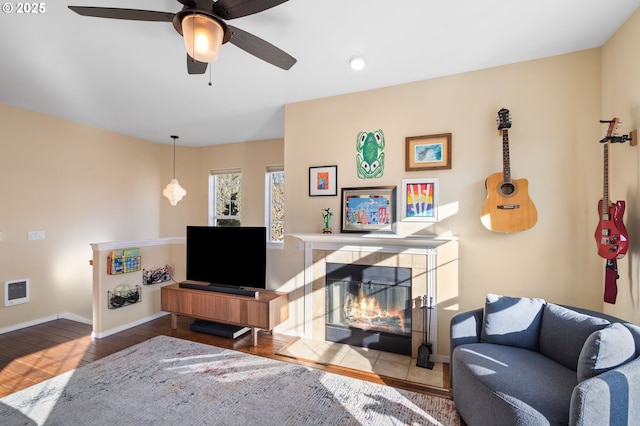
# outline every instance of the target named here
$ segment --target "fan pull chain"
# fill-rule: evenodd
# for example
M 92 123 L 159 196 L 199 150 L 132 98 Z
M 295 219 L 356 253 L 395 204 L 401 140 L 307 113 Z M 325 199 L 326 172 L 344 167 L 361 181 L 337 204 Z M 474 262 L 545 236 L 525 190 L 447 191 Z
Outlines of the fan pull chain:
M 211 86 L 212 86 L 212 81 L 211 76 L 212 70 L 211 72 L 212 67 L 212 63 L 210 64 L 209 65 L 209 81 L 208 85 Z

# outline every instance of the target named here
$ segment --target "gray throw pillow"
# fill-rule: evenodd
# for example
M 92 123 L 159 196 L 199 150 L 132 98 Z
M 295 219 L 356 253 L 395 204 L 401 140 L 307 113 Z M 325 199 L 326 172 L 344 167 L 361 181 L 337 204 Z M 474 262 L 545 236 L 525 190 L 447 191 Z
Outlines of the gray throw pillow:
M 635 357 L 635 345 L 633 337 L 629 329 L 620 323 L 615 323 L 605 328 L 594 332 L 588 337 L 580 353 L 577 368 L 578 383 L 624 364 Z
M 577 371 L 578 358 L 586 340 L 593 333 L 611 324 L 607 320 L 580 313 L 558 305 L 547 303 L 543 311 L 540 335 L 540 352 L 544 355 L 572 370 Z
M 631 332 L 635 342 L 636 352 L 636 357 L 640 355 L 640 326 L 626 322 L 622 324 Z
M 484 342 L 511 346 L 534 350 L 538 350 L 540 328 L 543 308 L 545 304 L 545 300 L 538 298 L 528 298 L 503 296 L 492 294 L 486 294 L 483 325 L 481 331 L 480 341 Z

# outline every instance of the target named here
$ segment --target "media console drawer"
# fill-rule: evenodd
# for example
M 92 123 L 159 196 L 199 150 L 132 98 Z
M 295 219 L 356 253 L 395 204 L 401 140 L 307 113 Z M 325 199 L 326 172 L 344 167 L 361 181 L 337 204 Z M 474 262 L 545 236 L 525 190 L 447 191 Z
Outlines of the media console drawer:
M 171 313 L 171 325 L 173 329 L 177 328 L 177 315 L 187 316 L 199 319 L 252 328 L 253 345 L 257 345 L 257 329 L 272 330 L 277 325 L 288 319 L 288 293 L 260 289 L 257 297 L 244 296 L 187 288 L 182 288 L 177 284 L 161 287 L 161 310 Z

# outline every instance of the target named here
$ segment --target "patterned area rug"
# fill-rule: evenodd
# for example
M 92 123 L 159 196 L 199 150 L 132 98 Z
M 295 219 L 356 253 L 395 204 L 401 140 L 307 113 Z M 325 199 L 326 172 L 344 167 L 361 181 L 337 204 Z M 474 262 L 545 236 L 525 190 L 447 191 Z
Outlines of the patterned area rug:
M 159 336 L 97 361 L 0 399 L 0 425 L 250 425 L 254 424 L 271 425 L 458 425 L 459 421 L 452 401 L 324 372 L 318 370 L 203 344 L 164 336 Z

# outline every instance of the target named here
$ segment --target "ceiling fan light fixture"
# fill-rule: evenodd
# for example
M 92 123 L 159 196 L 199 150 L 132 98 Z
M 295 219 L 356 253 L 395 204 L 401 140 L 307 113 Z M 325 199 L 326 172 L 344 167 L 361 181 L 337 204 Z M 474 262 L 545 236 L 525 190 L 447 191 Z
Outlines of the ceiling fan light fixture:
M 182 21 L 182 32 L 186 50 L 189 55 L 197 61 L 207 63 L 215 61 L 218 57 L 224 36 L 224 31 L 221 25 L 217 21 L 210 17 L 203 14 L 195 13 L 185 15 Z

